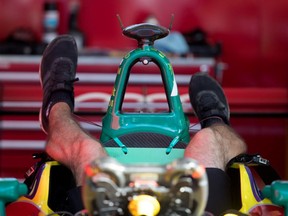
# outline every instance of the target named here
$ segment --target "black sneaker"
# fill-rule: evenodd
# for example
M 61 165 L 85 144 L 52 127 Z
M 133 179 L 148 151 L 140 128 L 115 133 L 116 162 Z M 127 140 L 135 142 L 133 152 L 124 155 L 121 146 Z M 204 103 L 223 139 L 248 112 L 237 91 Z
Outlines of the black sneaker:
M 228 103 L 222 88 L 216 80 L 207 75 L 203 73 L 198 73 L 193 75 L 190 81 L 189 86 L 189 95 L 192 106 L 195 114 L 198 118 L 200 122 L 202 128 L 208 127 L 215 123 L 223 122 L 229 126 L 230 113 Z
M 40 74 L 40 80 L 43 92 L 43 98 L 42 107 L 39 114 L 39 118 L 42 130 L 47 134 L 48 126 L 48 117 L 51 109 L 53 105 L 59 102 L 66 102 L 70 106 L 72 113 L 74 109 L 74 83 L 77 79 L 75 78 L 76 74 L 77 61 L 78 55 L 77 46 L 75 41 L 73 37 L 69 35 L 63 35 L 56 38 L 48 45 L 43 54 L 39 72 Z

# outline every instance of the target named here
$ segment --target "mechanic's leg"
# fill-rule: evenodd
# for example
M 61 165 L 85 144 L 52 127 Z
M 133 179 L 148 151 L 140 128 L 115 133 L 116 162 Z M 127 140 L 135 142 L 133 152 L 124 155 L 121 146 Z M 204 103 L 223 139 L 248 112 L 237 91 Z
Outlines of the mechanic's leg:
M 85 166 L 97 158 L 101 157 L 106 156 L 106 153 L 99 142 L 93 138 L 87 133 L 81 129 L 78 123 L 74 118 L 69 106 L 65 103 L 59 102 L 53 106 L 50 112 L 49 117 L 48 142 L 46 146 L 46 152 L 54 159 L 65 165 L 70 168 L 74 175 L 78 186 L 82 184 L 84 170 Z
M 219 83 L 205 73 L 198 73 L 193 75 L 189 84 L 189 93 L 190 101 L 194 111 L 200 122 L 202 129 L 193 137 L 185 151 L 185 156 L 194 158 L 207 167 L 213 167 L 225 170 L 226 164 L 234 157 L 246 151 L 246 145 L 240 137 L 230 126 L 230 112 L 228 102 L 223 90 Z
M 78 186 L 81 184 L 82 174 L 84 171 L 84 166 L 92 161 L 92 160 L 105 155 L 105 153 L 99 142 L 95 140 L 82 130 L 78 124 L 74 119 L 73 115 L 74 107 L 74 82 L 77 81 L 76 74 L 77 63 L 78 55 L 76 43 L 73 37 L 69 35 L 62 35 L 57 37 L 48 45 L 43 54 L 40 70 L 40 77 L 43 94 L 42 106 L 39 117 L 41 127 L 46 134 L 48 134 L 48 142 L 46 146 L 46 150 L 49 156 L 70 168 L 74 175 Z
M 220 169 L 225 170 L 227 163 L 234 157 L 242 153 L 246 152 L 246 145 L 236 132 L 229 126 L 225 124 L 215 123 L 210 126 L 202 129 L 198 132 L 195 135 L 190 142 L 185 151 L 185 157 L 190 157 L 195 159 L 206 167 L 211 167 Z
M 192 76 L 189 87 L 189 94 L 191 103 L 194 111 L 200 122 L 202 129 L 196 133 L 186 148 L 185 153 L 185 157 L 190 157 L 197 160 L 198 162 L 206 167 L 206 172 L 208 177 L 209 193 L 206 211 L 211 212 L 216 215 L 218 215 L 233 207 L 232 202 L 232 195 L 233 193 L 230 186 L 230 179 L 225 172 L 226 166 L 230 159 L 246 151 L 246 146 L 242 139 L 233 130 L 229 125 L 230 112 L 227 100 L 221 87 L 216 81 L 204 73 L 199 73 Z

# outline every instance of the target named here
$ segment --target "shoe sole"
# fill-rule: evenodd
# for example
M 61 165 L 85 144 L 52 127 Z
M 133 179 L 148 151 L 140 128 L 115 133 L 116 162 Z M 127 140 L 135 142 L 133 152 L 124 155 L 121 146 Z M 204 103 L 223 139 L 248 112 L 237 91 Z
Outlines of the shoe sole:
M 194 74 L 191 79 L 189 85 L 189 97 L 193 108 L 192 98 L 191 97 L 193 90 L 192 91 L 194 85 L 195 85 L 202 86 L 205 86 L 205 88 L 202 87 L 199 91 L 199 88 L 196 93 L 192 94 L 196 97 L 197 94 L 202 91 L 211 91 L 215 93 L 220 101 L 226 106 L 228 113 L 227 119 L 229 122 L 230 116 L 230 110 L 227 98 L 221 86 L 216 80 L 204 73 L 200 73 L 202 72 L 195 74 Z M 197 113 L 195 111 L 193 107 L 194 114 L 198 117 Z M 193 85 L 192 83 L 194 83 L 195 84 Z
M 50 51 L 54 49 L 53 46 L 56 46 L 60 41 L 65 40 L 65 41 L 70 40 L 75 46 L 77 51 L 77 46 L 76 42 L 72 36 L 68 35 L 60 35 L 49 43 L 45 49 L 42 55 L 42 58 L 39 66 L 39 70 L 38 73 L 39 73 L 41 89 L 43 89 L 42 76 L 42 64 L 43 60 L 50 52 Z M 39 117 L 40 127 L 45 134 L 49 134 L 48 133 L 44 128 L 42 122 L 42 109 L 43 103 L 40 109 L 38 119 Z

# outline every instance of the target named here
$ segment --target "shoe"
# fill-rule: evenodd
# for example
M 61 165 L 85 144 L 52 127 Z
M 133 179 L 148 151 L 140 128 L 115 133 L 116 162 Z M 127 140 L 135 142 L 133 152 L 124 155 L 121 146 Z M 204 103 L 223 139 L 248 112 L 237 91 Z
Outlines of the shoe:
M 74 82 L 77 81 L 76 76 L 76 71 L 78 54 L 77 47 L 76 43 L 73 37 L 69 35 L 62 35 L 54 39 L 46 48 L 43 54 L 39 72 L 40 74 L 40 80 L 43 93 L 43 100 L 41 109 L 39 115 L 39 119 L 42 130 L 47 134 L 48 126 L 48 117 L 51 109 L 53 105 L 59 102 L 66 102 L 70 106 L 72 113 L 74 109 Z
M 202 128 L 208 127 L 215 123 L 225 123 L 229 126 L 230 112 L 227 100 L 222 88 L 216 80 L 205 74 L 200 72 L 192 76 L 189 85 L 189 95 L 192 106 L 195 114 L 198 118 L 200 122 Z

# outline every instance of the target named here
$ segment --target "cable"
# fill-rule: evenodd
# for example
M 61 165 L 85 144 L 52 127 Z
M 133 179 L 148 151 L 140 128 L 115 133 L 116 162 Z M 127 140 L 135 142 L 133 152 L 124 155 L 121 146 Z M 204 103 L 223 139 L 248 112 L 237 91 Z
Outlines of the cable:
M 89 120 L 85 118 L 75 114 L 74 115 L 77 119 L 86 123 L 92 125 L 102 128 L 102 125 L 100 125 Z

